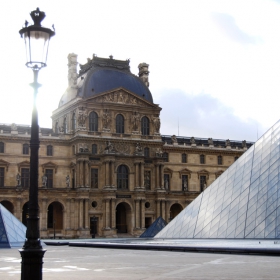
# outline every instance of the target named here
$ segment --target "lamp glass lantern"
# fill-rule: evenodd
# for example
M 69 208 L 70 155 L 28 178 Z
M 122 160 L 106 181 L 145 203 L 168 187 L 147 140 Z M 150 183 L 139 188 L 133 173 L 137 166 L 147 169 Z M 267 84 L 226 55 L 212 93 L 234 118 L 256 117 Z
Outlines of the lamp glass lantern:
M 42 27 L 41 24 L 42 21 L 45 17 L 45 13 L 41 11 L 38 8 L 30 13 L 31 17 L 35 24 L 28 26 L 28 21 L 25 22 L 25 27 L 18 31 L 23 38 L 25 42 L 26 50 L 26 66 L 35 69 L 40 69 L 46 66 L 50 38 L 56 34 L 52 29 Z

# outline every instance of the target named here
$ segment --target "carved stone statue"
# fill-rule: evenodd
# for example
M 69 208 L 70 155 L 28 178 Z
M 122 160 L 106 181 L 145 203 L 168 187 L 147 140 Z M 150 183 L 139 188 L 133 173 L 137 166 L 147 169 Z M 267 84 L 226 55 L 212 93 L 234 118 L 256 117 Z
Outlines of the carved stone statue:
M 88 145 L 86 144 L 81 144 L 79 148 L 79 152 L 82 153 L 88 153 L 89 152 Z
M 159 133 L 160 128 L 161 124 L 160 119 L 159 117 L 154 117 L 153 120 L 154 125 L 155 129 L 155 132 L 158 133 Z
M 208 144 L 211 145 L 215 145 L 213 143 L 213 139 L 212 138 L 208 138 Z
M 68 174 L 66 177 L 66 186 L 67 188 L 70 187 L 70 177 Z
M 195 144 L 195 138 L 193 137 L 191 137 L 190 142 L 191 144 Z
M 109 141 L 107 141 L 106 144 L 105 151 L 111 152 L 115 151 L 114 150 L 113 144 Z
M 16 131 L 17 129 L 17 125 L 14 123 L 12 123 L 11 128 L 12 131 Z
M 68 85 L 69 87 L 74 86 L 77 84 L 77 76 L 78 78 L 77 70 L 77 66 L 78 64 L 77 59 L 77 55 L 73 53 L 72 53 L 68 55 Z
M 17 185 L 18 187 L 21 186 L 21 175 L 18 173 L 16 176 Z
M 225 143 L 226 145 L 226 147 L 231 146 L 230 144 L 230 140 L 228 138 Z
M 47 177 L 45 173 L 42 177 L 42 185 L 43 187 L 47 187 Z
M 109 129 L 109 128 L 111 121 L 111 117 L 107 109 L 103 112 L 102 121 L 103 119 L 103 128 L 105 129 Z
M 184 191 L 188 191 L 187 180 L 188 179 L 184 179 L 183 184 Z
M 78 118 L 78 127 L 85 127 L 86 118 L 87 116 L 85 112 L 83 111 L 79 111 Z
M 247 148 L 246 141 L 247 140 L 243 140 L 242 143 L 242 148 Z
M 157 158 L 158 157 L 162 157 L 163 155 L 163 153 L 161 149 L 159 148 L 157 148 L 156 153 Z
M 139 154 L 142 153 L 142 149 L 143 150 L 139 143 L 137 141 L 135 149 L 135 154 Z
M 177 143 L 177 140 L 176 135 L 172 135 L 171 138 L 172 144 Z
M 138 112 L 134 112 L 131 118 L 132 128 L 133 131 L 138 131 L 140 120 L 140 114 Z

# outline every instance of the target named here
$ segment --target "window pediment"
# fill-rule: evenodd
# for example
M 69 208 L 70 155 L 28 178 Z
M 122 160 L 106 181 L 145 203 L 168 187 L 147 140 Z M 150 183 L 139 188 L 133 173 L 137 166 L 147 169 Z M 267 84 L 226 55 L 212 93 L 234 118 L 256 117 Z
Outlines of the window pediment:
M 198 178 L 201 176 L 206 176 L 207 180 L 209 179 L 209 172 L 205 169 L 203 169 L 197 172 L 198 174 Z
M 181 179 L 182 175 L 188 175 L 190 179 L 191 177 L 191 175 L 192 171 L 186 168 L 185 168 L 180 171 L 179 172 L 180 177 Z
M 6 167 L 6 171 L 8 171 L 9 164 L 10 163 L 4 160 L 0 159 L 0 166 L 3 167 L 3 166 Z
M 20 169 L 23 168 L 29 168 L 30 166 L 30 162 L 28 161 L 25 161 L 18 163 L 18 172 L 20 172 Z
M 48 162 L 44 164 L 42 164 L 42 169 L 43 173 L 45 173 L 45 169 L 52 168 L 50 169 L 55 169 L 55 174 L 57 171 L 58 165 L 57 165 L 52 162 Z
M 174 171 L 169 168 L 164 168 L 164 173 L 166 174 L 170 174 L 170 175 L 172 179 L 173 172 Z

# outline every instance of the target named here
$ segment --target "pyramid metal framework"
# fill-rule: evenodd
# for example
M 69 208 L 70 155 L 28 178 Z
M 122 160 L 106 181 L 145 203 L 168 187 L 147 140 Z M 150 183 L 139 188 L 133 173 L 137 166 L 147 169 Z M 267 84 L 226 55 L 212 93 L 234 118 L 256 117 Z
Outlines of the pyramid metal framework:
M 151 238 L 153 237 L 165 227 L 167 223 L 166 222 L 160 215 L 140 236 L 140 238 Z
M 4 248 L 21 247 L 23 246 L 25 239 L 26 231 L 26 227 L 10 212 L 1 204 L 0 205 L 0 248 Z
M 154 238 L 259 238 L 280 238 L 280 120 L 270 129 L 245 153 L 202 193 L 159 233 Z

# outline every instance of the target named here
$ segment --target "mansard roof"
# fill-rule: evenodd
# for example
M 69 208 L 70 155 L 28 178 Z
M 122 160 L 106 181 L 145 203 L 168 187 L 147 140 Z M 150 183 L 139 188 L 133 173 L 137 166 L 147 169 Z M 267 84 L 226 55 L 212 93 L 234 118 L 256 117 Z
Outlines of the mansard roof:
M 111 55 L 109 59 L 105 58 L 101 58 L 93 55 L 93 59 L 88 59 L 88 61 L 85 65 L 80 65 L 81 70 L 80 70 L 78 79 L 77 83 L 78 87 L 78 96 L 85 98 L 87 98 L 101 93 L 120 88 L 126 89 L 151 103 L 153 103 L 152 95 L 148 87 L 144 83 L 138 76 L 134 75 L 130 72 L 129 60 L 121 61 L 123 60 L 115 60 Z

